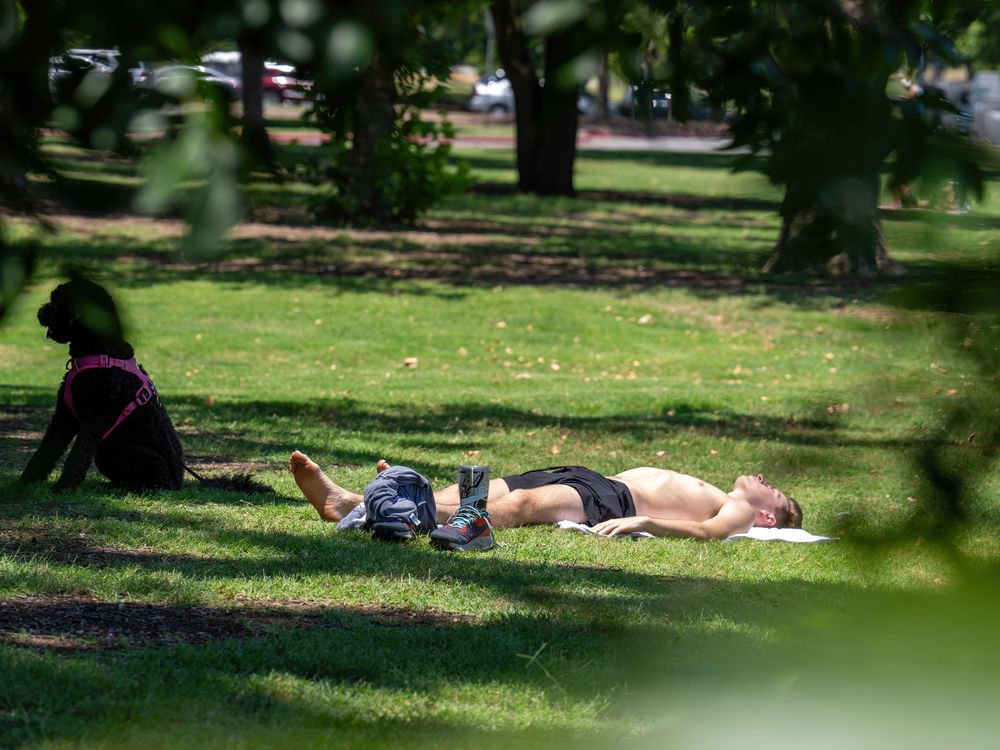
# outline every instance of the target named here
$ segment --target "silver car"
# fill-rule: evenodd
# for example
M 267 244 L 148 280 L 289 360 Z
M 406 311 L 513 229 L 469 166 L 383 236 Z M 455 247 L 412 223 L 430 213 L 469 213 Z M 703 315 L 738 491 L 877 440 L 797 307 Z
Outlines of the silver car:
M 491 114 L 497 116 L 508 115 L 514 111 L 514 97 L 510 80 L 504 76 L 503 71 L 499 71 L 495 74 L 485 75 L 474 84 L 473 93 L 468 106 L 471 111 Z
M 493 74 L 485 75 L 473 86 L 473 94 L 467 107 L 474 112 L 487 113 L 498 117 L 508 115 L 514 112 L 515 108 L 512 86 L 502 69 Z M 578 99 L 577 106 L 579 113 L 585 115 L 592 115 L 595 110 L 595 99 L 583 92 Z M 544 87 L 544 79 L 541 83 Z
M 239 80 L 220 71 L 205 66 L 187 65 L 171 65 L 155 69 L 144 85 L 168 97 L 179 99 L 187 98 L 199 91 L 203 93 L 209 90 L 218 90 L 226 101 L 233 102 L 240 99 L 242 84 Z

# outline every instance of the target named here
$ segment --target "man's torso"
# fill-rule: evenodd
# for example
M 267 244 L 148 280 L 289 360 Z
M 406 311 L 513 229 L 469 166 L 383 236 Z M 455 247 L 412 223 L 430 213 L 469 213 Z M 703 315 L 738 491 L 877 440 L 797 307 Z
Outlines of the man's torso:
M 649 467 L 638 467 L 608 478 L 624 483 L 630 489 L 637 514 L 672 520 L 705 521 L 716 516 L 724 505 L 734 501 L 732 497 L 710 484 L 695 477 L 668 470 Z

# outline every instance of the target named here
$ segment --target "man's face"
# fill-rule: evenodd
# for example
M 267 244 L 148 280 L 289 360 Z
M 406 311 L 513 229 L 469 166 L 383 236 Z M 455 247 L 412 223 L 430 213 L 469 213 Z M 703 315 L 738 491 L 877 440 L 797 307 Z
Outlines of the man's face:
M 757 509 L 757 516 L 755 522 L 756 526 L 775 526 L 778 519 L 785 519 L 788 515 L 789 502 L 787 498 L 781 491 L 769 484 L 761 474 L 755 475 L 741 475 L 734 484 L 734 491 L 741 491 L 749 502 Z

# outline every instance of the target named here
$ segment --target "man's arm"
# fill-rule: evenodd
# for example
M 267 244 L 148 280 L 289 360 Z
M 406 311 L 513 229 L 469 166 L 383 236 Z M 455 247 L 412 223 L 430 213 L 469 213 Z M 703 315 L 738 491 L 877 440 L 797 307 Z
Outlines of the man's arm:
M 638 516 L 607 520 L 593 527 L 596 533 L 606 536 L 614 536 L 639 531 L 644 531 L 659 536 L 701 539 L 723 539 L 735 533 L 745 532 L 753 525 L 754 513 L 752 506 L 746 503 L 734 501 L 725 503 L 716 516 L 705 521 L 672 520 L 646 516 Z

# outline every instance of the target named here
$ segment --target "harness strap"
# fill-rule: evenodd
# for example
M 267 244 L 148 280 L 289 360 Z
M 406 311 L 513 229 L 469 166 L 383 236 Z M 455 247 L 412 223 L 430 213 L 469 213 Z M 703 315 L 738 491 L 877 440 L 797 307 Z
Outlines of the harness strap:
M 64 400 L 67 407 L 73 415 L 79 419 L 73 400 L 72 391 L 72 382 L 78 374 L 86 370 L 115 368 L 123 370 L 137 377 L 140 381 L 140 386 L 133 400 L 128 403 L 113 425 L 102 435 L 102 440 L 107 438 L 136 408 L 145 404 L 158 394 L 149 376 L 138 365 L 134 357 L 127 360 L 109 357 L 105 355 L 89 355 L 84 357 L 72 358 L 67 364 L 68 372 L 64 385 Z

